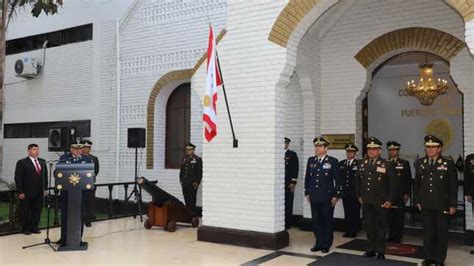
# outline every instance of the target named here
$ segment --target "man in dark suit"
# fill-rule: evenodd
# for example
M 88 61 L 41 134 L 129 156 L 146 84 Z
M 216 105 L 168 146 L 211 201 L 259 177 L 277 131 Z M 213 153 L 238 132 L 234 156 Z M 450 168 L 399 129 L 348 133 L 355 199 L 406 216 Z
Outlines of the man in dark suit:
M 343 237 L 351 238 L 355 238 L 359 229 L 361 221 L 360 214 L 360 208 L 361 206 L 358 199 L 356 195 L 355 180 L 357 176 L 358 170 L 358 163 L 356 159 L 355 159 L 358 148 L 354 144 L 350 143 L 345 146 L 346 154 L 346 159 L 339 162 L 341 177 L 341 185 L 342 197 L 344 212 L 344 216 L 345 232 Z
M 285 198 L 285 228 L 288 229 L 292 226 L 293 204 L 295 186 L 296 186 L 298 176 L 299 168 L 298 156 L 295 152 L 289 149 L 289 147 L 291 140 L 285 137 Z
M 305 179 L 305 196 L 311 207 L 313 231 L 317 241 L 311 250 L 313 252 L 320 251 L 327 254 L 333 242 L 333 228 L 334 224 L 333 219 L 334 207 L 341 196 L 340 187 L 340 178 L 338 160 L 326 154 L 327 153 L 329 142 L 322 137 L 318 137 L 313 140 L 315 156 L 308 158 Z
M 385 241 L 387 229 L 387 211 L 392 208 L 392 203 L 396 200 L 398 189 L 398 180 L 395 175 L 393 166 L 391 162 L 380 157 L 382 144 L 380 140 L 374 137 L 369 137 L 367 144 L 367 157 L 359 163 L 359 178 L 356 178 L 356 192 L 360 202 L 363 207 L 363 213 L 365 224 L 365 230 L 367 234 L 367 244 L 366 251 L 362 256 L 369 258 L 377 256 L 378 260 L 385 260 Z
M 197 216 L 196 205 L 197 191 L 199 186 L 202 179 L 202 159 L 195 154 L 195 148 L 196 146 L 191 143 L 186 145 L 186 153 L 182 160 L 180 171 L 180 182 L 182 186 L 182 190 L 185 202 L 186 207 L 189 213 L 193 216 Z
M 399 180 L 399 189 L 396 201 L 392 204 L 398 208 L 393 208 L 388 211 L 388 226 L 389 232 L 387 241 L 394 243 L 400 243 L 403 235 L 404 224 L 405 216 L 404 212 L 404 208 L 410 196 L 411 192 L 411 181 L 412 181 L 410 165 L 408 161 L 400 158 L 399 155 L 401 144 L 395 141 L 388 141 L 387 146 L 389 158 L 388 158 L 392 163 L 394 167 L 396 176 Z
M 90 227 L 93 220 L 95 220 L 95 197 L 96 189 L 91 190 L 85 190 L 83 193 L 85 207 L 84 211 L 85 213 L 84 218 L 84 222 L 85 226 Z M 99 161 L 98 157 L 91 154 L 91 148 L 93 144 L 90 140 L 86 139 L 82 139 L 80 143 L 82 144 L 82 156 L 89 156 L 92 160 L 94 164 L 94 171 L 95 175 L 94 180 L 94 184 L 96 183 L 98 172 L 99 174 Z
M 425 259 L 421 265 L 443 265 L 447 254 L 449 221 L 450 216 L 455 214 L 457 210 L 457 198 L 458 194 L 457 173 L 456 167 L 452 159 L 441 155 L 443 143 L 440 139 L 433 135 L 429 135 L 424 138 L 426 156 L 415 161 L 415 172 L 414 193 L 415 205 L 421 212 L 424 230 L 424 252 Z
M 23 233 L 29 235 L 32 233 L 38 234 L 41 232 L 38 229 L 43 202 L 43 198 L 46 194 L 47 186 L 47 168 L 45 160 L 38 157 L 39 155 L 39 148 L 37 144 L 30 144 L 27 149 L 28 151 L 28 157 L 22 159 L 17 162 L 15 172 L 15 182 L 18 193 L 18 197 L 20 201 L 20 215 Z

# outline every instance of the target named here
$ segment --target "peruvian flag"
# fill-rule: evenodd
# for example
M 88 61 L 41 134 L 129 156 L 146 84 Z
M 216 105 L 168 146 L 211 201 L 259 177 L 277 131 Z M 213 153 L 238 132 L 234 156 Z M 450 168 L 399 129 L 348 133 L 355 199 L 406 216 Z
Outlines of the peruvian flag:
M 205 138 L 209 143 L 217 134 L 216 106 L 217 100 L 217 88 L 222 85 L 221 73 L 219 68 L 214 31 L 212 25 L 210 25 L 209 37 L 208 41 L 207 60 L 207 71 L 206 88 L 206 92 L 203 103 L 204 107 L 203 114 L 203 120 L 205 128 Z

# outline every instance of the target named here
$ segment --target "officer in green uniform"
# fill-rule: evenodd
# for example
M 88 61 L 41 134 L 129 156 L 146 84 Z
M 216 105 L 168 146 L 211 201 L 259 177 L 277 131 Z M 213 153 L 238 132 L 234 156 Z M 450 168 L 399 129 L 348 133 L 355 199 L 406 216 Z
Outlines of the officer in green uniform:
M 186 207 L 189 213 L 193 216 L 197 216 L 196 207 L 196 203 L 197 191 L 199 186 L 202 179 L 202 159 L 195 154 L 195 148 L 196 146 L 191 143 L 186 145 L 186 153 L 182 160 L 180 171 L 180 182 L 182 186 L 182 190 L 185 202 Z
M 360 202 L 363 207 L 363 214 L 365 222 L 365 227 L 368 241 L 366 251 L 363 256 L 368 258 L 377 256 L 377 259 L 384 260 L 385 244 L 385 240 L 387 229 L 387 211 L 392 208 L 392 203 L 396 200 L 398 188 L 398 180 L 395 175 L 394 168 L 391 162 L 380 157 L 382 142 L 374 137 L 369 137 L 367 144 L 367 156 L 359 164 L 359 175 L 356 179 L 356 192 Z
M 388 158 L 394 166 L 396 176 L 399 180 L 399 189 L 396 201 L 392 203 L 397 208 L 393 208 L 388 211 L 388 224 L 389 234 L 387 242 L 400 243 L 403 235 L 404 223 L 405 218 L 404 215 L 404 208 L 410 196 L 411 192 L 411 181 L 412 181 L 410 165 L 408 161 L 400 158 L 399 155 L 401 144 L 395 141 L 388 141 L 387 146 L 389 158 Z
M 457 209 L 457 196 L 458 192 L 457 177 L 457 171 L 453 160 L 448 157 L 442 156 L 441 153 L 443 143 L 437 136 L 429 135 L 424 138 L 426 157 L 415 160 L 415 172 L 414 193 L 415 205 L 421 212 L 424 229 L 424 252 L 425 259 L 422 265 L 444 265 L 447 252 L 449 221 L 449 216 L 455 214 Z

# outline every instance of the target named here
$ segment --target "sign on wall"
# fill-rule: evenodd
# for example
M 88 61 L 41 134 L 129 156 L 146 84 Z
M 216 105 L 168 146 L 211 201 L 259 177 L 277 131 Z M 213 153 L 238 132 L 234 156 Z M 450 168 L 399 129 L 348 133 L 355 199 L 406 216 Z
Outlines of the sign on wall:
M 353 134 L 327 134 L 322 136 L 331 144 L 327 147 L 330 149 L 344 149 L 347 144 L 350 143 L 354 143 L 355 139 L 355 135 Z

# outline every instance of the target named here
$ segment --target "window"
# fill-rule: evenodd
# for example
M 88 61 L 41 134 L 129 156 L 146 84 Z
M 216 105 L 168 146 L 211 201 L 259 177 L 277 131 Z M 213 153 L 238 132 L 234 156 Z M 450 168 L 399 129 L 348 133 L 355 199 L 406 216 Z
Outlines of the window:
M 40 34 L 6 41 L 6 55 L 14 54 L 19 53 L 30 51 L 42 48 L 44 41 L 48 40 L 47 48 L 54 47 L 71 43 L 75 43 L 79 42 L 92 40 L 93 30 L 92 24 L 89 24 L 81 26 L 65 29 L 58 31 Z
M 166 168 L 172 168 L 176 169 L 180 167 L 181 160 L 184 154 L 185 145 L 190 141 L 190 83 L 186 83 L 179 86 L 173 91 L 168 100 L 166 108 L 166 130 L 165 165 Z
M 74 127 L 76 130 L 76 136 L 81 138 L 86 137 L 90 137 L 90 132 L 91 120 L 86 120 L 84 121 L 65 121 L 51 122 L 29 123 L 7 124 L 4 125 L 4 139 L 19 138 L 48 138 L 50 128 L 67 127 Z

